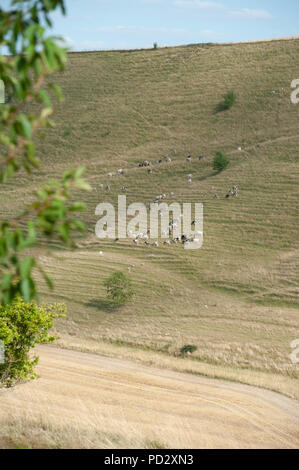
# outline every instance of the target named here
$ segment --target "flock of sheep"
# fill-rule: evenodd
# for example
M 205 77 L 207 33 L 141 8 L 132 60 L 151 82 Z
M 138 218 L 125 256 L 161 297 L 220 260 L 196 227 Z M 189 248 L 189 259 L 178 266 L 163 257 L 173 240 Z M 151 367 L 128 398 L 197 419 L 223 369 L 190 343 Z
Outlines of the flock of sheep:
M 128 234 L 133 241 L 134 246 L 142 242 L 147 246 L 159 247 L 159 242 L 157 241 L 150 243 L 150 229 L 146 233 L 134 233 L 130 230 Z M 199 232 L 188 235 L 187 237 L 184 233 L 180 238 L 175 237 L 171 241 L 167 240 L 162 243 L 165 245 L 177 244 L 180 243 L 185 245 L 194 241 L 198 241 L 199 240 L 195 237 L 202 236 L 202 232 Z M 171 237 L 173 235 L 173 231 L 177 226 L 180 221 L 175 219 L 169 223 L 168 229 L 165 233 L 161 233 L 163 237 L 167 236 Z M 146 160 L 138 164 L 138 168 L 147 168 L 147 171 L 150 175 L 153 171 L 153 166 L 151 161 Z M 168 197 L 174 197 L 174 192 L 158 194 L 153 202 L 156 204 Z M 234 185 L 232 189 L 229 190 L 225 197 L 227 199 L 231 197 L 238 197 L 238 185 Z M 92 189 L 96 192 L 99 190 L 104 191 L 102 190 L 110 191 L 111 189 L 110 183 L 105 186 L 104 184 L 99 184 L 99 188 L 95 187 Z M 172 160 L 168 154 L 164 156 L 164 162 L 171 164 Z M 117 169 L 117 175 L 124 176 L 126 172 L 122 169 Z M 192 175 L 190 172 L 187 176 L 188 185 L 192 183 Z M 122 192 L 128 192 L 128 186 L 124 185 L 120 188 Z M 190 163 L 192 162 L 192 156 L 188 153 L 186 161 Z M 155 162 L 158 166 L 163 163 L 163 159 L 160 159 Z M 204 159 L 204 155 L 199 155 L 198 160 L 200 161 Z M 115 175 L 109 172 L 107 177 L 111 178 Z M 171 154 L 176 155 L 177 153 L 176 149 L 173 149 Z M 215 200 L 219 198 L 217 192 L 214 196 Z M 115 242 L 116 243 L 120 240 L 116 237 Z M 237 150 L 242 151 L 241 146 Z M 195 221 L 193 221 L 191 225 L 195 225 Z
M 146 160 L 138 164 L 139 169 L 140 168 L 142 167 L 147 168 L 148 173 L 151 174 L 153 171 L 153 166 L 151 161 Z M 98 188 L 96 187 L 93 188 L 94 192 L 97 192 L 99 188 L 100 191 L 104 190 L 104 184 L 100 183 Z M 171 157 L 168 154 L 164 156 L 164 161 L 167 163 L 171 163 L 172 161 Z M 118 169 L 117 172 L 118 175 L 125 175 L 125 171 L 122 169 Z M 192 184 L 192 174 L 188 174 L 188 184 Z M 188 154 L 187 159 L 186 157 L 187 162 L 191 163 L 192 162 L 192 158 L 190 154 Z M 128 187 L 123 185 L 121 189 L 123 193 L 124 192 L 128 191 Z M 111 187 L 108 183 L 105 187 L 106 192 L 107 191 L 111 191 Z M 163 163 L 163 159 L 159 159 L 154 163 L 159 164 Z M 108 177 L 111 178 L 115 175 L 112 172 L 108 173 Z M 200 162 L 204 157 L 205 156 L 201 155 L 197 158 Z M 176 155 L 177 153 L 176 149 L 172 150 L 173 155 Z

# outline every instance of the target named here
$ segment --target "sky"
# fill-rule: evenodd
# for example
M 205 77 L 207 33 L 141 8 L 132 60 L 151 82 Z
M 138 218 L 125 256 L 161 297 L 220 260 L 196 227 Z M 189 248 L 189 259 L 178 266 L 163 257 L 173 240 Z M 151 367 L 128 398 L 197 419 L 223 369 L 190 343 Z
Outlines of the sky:
M 53 33 L 64 37 L 70 48 L 74 50 L 122 49 L 143 48 L 152 47 L 155 41 L 160 46 L 166 46 L 207 42 L 232 42 L 274 38 L 299 35 L 299 0 L 293 0 L 195 0 L 66 0 L 67 14 L 64 18 L 59 12 L 52 15 L 54 22 Z M 0 4 L 7 3 L 8 0 L 0 0 Z

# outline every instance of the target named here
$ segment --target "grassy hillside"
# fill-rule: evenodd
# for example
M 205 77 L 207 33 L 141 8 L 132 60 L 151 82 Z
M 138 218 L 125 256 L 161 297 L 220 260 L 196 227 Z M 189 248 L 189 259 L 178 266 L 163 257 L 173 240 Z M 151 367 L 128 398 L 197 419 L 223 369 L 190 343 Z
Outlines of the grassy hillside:
M 122 354 L 128 346 L 145 351 L 142 359 L 147 360 L 146 350 L 157 350 L 173 356 L 184 343 L 196 344 L 198 349 L 194 356 L 194 371 L 209 373 L 209 364 L 213 374 L 252 382 L 252 371 L 268 372 L 269 386 L 294 396 L 293 387 L 279 385 L 298 376 L 298 371 L 289 358 L 291 341 L 298 337 L 298 240 L 298 107 L 290 102 L 290 83 L 298 74 L 299 40 L 220 45 L 196 45 L 155 50 L 83 53 L 70 53 L 66 72 L 55 78 L 64 90 L 65 102 L 57 107 L 55 117 L 57 128 L 47 131 L 47 138 L 38 145 L 43 165 L 31 183 L 24 174 L 1 189 L 1 212 L 8 215 L 20 210 L 23 201 L 29 201 L 34 188 L 45 179 L 60 175 L 66 167 L 84 164 L 87 168 L 87 177 L 92 186 L 111 184 L 111 192 L 93 192 L 84 196 L 87 207 L 85 218 L 89 230 L 77 251 L 50 253 L 41 259 L 55 280 L 56 289 L 53 294 L 40 282 L 44 300 L 60 300 L 68 304 L 69 318 L 58 325 L 63 344 L 103 351 L 103 340 L 121 346 L 116 354 Z M 204 202 L 204 244 L 201 250 L 189 252 L 180 247 L 148 248 L 142 245 L 135 247 L 129 240 L 116 243 L 99 241 L 94 235 L 96 205 L 103 200 L 115 203 L 123 185 L 128 185 L 127 202 L 152 202 L 157 194 L 174 192 L 173 200 L 180 202 Z M 102 280 L 115 269 L 129 270 L 137 291 L 134 303 L 115 311 L 106 300 Z M 230 167 L 221 174 L 212 172 L 212 160 L 216 150 L 224 151 L 231 160 Z M 175 148 L 177 152 L 171 163 L 155 164 L 151 176 L 144 167 L 138 169 L 138 163 L 146 159 L 155 162 Z M 231 110 L 216 114 L 215 109 L 224 94 L 232 89 L 238 100 Z M 234 184 L 239 184 L 239 197 L 226 200 L 225 195 Z M 193 173 L 193 184 L 187 185 L 187 173 Z M 116 175 L 118 167 L 127 171 L 125 176 Z M 189 151 L 194 157 L 191 164 L 185 161 Z M 201 154 L 206 156 L 201 162 L 196 157 Z

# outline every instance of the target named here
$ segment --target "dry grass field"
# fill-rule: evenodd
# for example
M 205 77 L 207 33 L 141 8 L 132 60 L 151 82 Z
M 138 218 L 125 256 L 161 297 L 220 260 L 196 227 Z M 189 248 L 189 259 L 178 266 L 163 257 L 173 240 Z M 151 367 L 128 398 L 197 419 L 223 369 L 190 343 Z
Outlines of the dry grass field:
M 40 379 L 34 382 L 21 385 L 14 390 L 1 393 L 1 414 L 6 417 L 1 419 L 1 434 L 6 436 L 6 442 L 0 441 L 0 447 L 4 445 L 19 448 L 34 448 L 38 447 L 57 448 L 186 448 L 296 448 L 299 443 L 298 423 L 299 419 L 299 409 L 296 402 L 273 392 L 258 390 L 248 386 L 207 379 L 151 367 L 140 366 L 133 362 L 100 357 L 93 354 L 86 354 L 47 347 L 40 347 L 41 361 L 39 367 Z
M 39 143 L 39 152 L 43 165 L 30 182 L 25 174 L 0 189 L 1 215 L 14 215 L 21 210 L 22 202 L 30 202 L 33 189 L 46 179 L 59 176 L 69 166 L 85 165 L 87 178 L 92 186 L 111 184 L 111 192 L 99 191 L 77 196 L 85 199 L 87 207 L 84 217 L 88 231 L 75 251 L 62 251 L 59 245 L 40 255 L 42 263 L 55 282 L 55 291 L 51 293 L 40 279 L 41 300 L 65 302 L 68 308 L 68 318 L 57 323 L 61 346 L 126 359 L 135 359 L 141 363 L 249 384 L 277 391 L 298 400 L 298 367 L 290 362 L 290 342 L 299 337 L 298 296 L 298 182 L 298 117 L 299 107 L 290 102 L 290 82 L 298 76 L 299 39 L 281 41 L 218 45 L 199 45 L 151 50 L 75 53 L 69 54 L 67 70 L 54 80 L 63 87 L 65 102 L 57 106 L 55 114 L 56 128 L 47 131 L 47 138 Z M 174 197 L 165 202 L 204 202 L 204 245 L 199 251 L 188 251 L 179 246 L 148 248 L 144 245 L 134 246 L 131 241 L 110 242 L 97 239 L 93 233 L 97 219 L 95 208 L 100 201 L 115 203 L 123 185 L 128 185 L 127 202 L 152 202 L 157 194 L 174 192 Z M 103 280 L 118 269 L 128 272 L 136 288 L 135 300 L 126 306 L 116 309 L 106 300 Z M 219 175 L 212 171 L 212 159 L 218 149 L 230 156 L 230 167 Z M 224 94 L 232 89 L 238 100 L 231 110 L 217 114 L 214 110 Z M 177 358 L 178 350 L 185 344 L 195 344 L 198 350 L 187 359 Z M 226 192 L 235 184 L 239 184 L 239 198 L 225 199 Z M 153 172 L 150 176 L 145 168 L 138 168 L 138 163 L 147 159 L 153 162 Z M 171 155 L 172 163 L 154 164 L 166 154 Z M 187 185 L 187 173 L 193 173 L 193 184 Z M 193 157 L 192 164 L 185 161 L 189 151 Z M 125 169 L 125 176 L 116 175 L 119 168 Z M 196 157 L 206 155 L 200 162 Z

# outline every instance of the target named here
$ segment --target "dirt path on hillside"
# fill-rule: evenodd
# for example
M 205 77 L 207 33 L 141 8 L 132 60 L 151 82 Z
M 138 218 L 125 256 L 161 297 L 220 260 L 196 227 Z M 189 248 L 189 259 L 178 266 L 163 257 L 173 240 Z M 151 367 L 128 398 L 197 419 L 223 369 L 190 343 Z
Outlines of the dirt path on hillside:
M 52 426 L 75 421 L 82 431 L 97 419 L 97 429 L 101 433 L 101 427 L 111 423 L 111 428 L 125 431 L 134 429 L 142 438 L 156 440 L 170 447 L 201 448 L 299 448 L 299 406 L 297 402 L 276 393 L 240 384 L 214 380 L 145 366 L 124 360 L 112 359 L 92 354 L 43 346 L 38 349 L 41 357 L 38 369 L 41 378 L 33 382 L 21 385 L 13 389 L 0 392 L 0 424 L 10 416 L 17 417 L 27 411 L 31 417 L 45 415 Z

